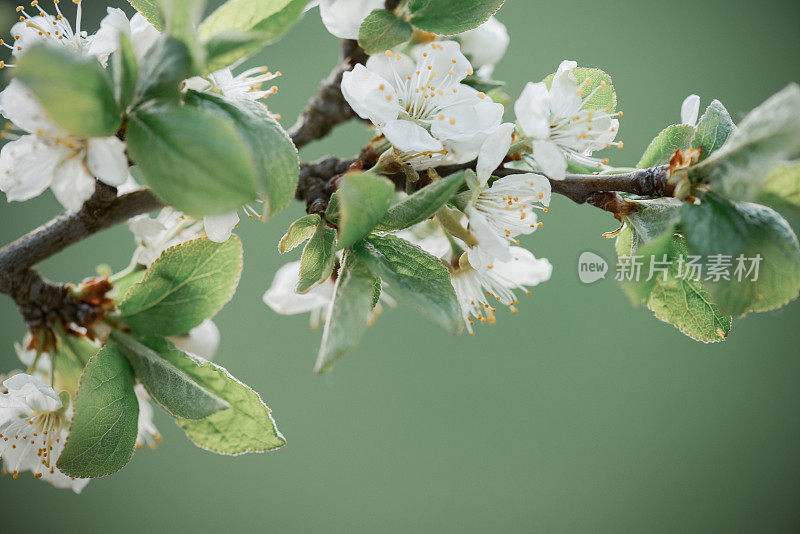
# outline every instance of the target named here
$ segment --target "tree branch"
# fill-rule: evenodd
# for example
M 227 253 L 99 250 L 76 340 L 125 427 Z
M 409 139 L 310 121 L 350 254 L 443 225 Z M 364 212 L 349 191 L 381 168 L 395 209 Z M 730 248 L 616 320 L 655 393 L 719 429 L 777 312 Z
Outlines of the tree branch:
M 357 64 L 366 62 L 367 56 L 355 40 L 343 40 L 343 59 L 320 84 L 317 95 L 310 100 L 306 108 L 300 115 L 295 123 L 289 130 L 289 134 L 298 149 L 313 141 L 324 137 L 336 126 L 356 116 L 352 109 L 343 97 L 341 90 L 342 73 L 350 70 Z

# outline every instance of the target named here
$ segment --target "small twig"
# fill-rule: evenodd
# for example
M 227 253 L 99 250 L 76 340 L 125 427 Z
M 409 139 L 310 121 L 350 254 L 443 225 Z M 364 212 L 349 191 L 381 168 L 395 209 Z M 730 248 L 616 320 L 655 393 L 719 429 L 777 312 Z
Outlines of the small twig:
M 313 141 L 326 136 L 335 126 L 355 117 L 355 113 L 343 97 L 341 90 L 341 84 L 343 73 L 352 69 L 356 64 L 366 62 L 367 56 L 355 40 L 343 40 L 343 58 L 340 64 L 321 82 L 317 95 L 310 100 L 306 108 L 300 115 L 295 123 L 289 130 L 289 134 L 298 149 Z

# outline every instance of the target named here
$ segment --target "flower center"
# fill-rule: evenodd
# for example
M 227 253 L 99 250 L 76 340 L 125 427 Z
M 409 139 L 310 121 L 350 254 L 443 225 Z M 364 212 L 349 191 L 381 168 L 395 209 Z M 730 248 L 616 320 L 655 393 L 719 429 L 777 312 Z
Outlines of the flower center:
M 28 417 L 13 418 L 0 425 L 0 457 L 5 459 L 10 468 L 13 478 L 18 478 L 20 468 L 33 470 L 35 478 L 41 478 L 43 471 L 48 471 L 52 475 L 55 471 L 55 463 L 63 445 L 61 438 L 62 431 L 66 426 L 66 419 L 61 411 L 51 412 L 43 412 L 35 411 Z

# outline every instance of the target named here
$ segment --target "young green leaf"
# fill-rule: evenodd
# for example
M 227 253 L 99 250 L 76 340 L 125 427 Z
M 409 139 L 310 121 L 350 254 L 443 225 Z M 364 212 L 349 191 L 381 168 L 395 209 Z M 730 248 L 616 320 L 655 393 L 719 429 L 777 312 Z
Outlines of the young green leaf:
M 708 107 L 698 123 L 696 132 L 692 141 L 691 147 L 702 150 L 700 161 L 705 159 L 722 146 L 734 130 L 735 126 L 727 110 L 720 101 L 714 100 Z
M 177 101 L 180 94 L 180 84 L 192 74 L 192 60 L 186 44 L 179 40 L 163 34 L 148 50 L 139 68 L 140 72 L 132 100 L 132 104 L 135 106 L 154 99 L 169 100 Z
M 335 252 L 336 248 L 335 231 L 327 226 L 324 221 L 320 221 L 313 235 L 304 248 L 301 258 L 299 277 L 297 289 L 298 293 L 304 293 L 330 276 L 333 270 L 336 258 Z
M 612 113 L 616 110 L 617 104 L 617 96 L 610 75 L 599 69 L 595 68 L 577 68 L 572 71 L 578 84 L 585 83 L 582 87 L 583 94 L 591 97 L 587 99 L 583 107 L 586 109 L 607 111 L 608 113 Z M 548 75 L 544 82 L 548 88 L 551 88 L 555 73 Z
M 715 190 L 730 199 L 750 201 L 758 197 L 769 172 L 774 166 L 800 157 L 800 86 L 792 84 L 787 87 L 750 112 L 728 138 L 725 144 L 715 152 L 698 167 L 696 173 L 699 177 L 710 183 Z
M 358 42 L 367 54 L 373 54 L 390 49 L 409 40 L 413 32 L 413 28 L 410 24 L 393 13 L 385 9 L 376 9 L 365 18 L 360 27 Z
M 120 113 L 109 78 L 99 62 L 93 57 L 85 58 L 66 47 L 39 43 L 30 47 L 20 59 L 17 66 L 14 70 L 15 78 L 22 82 L 37 97 L 48 114 L 58 126 L 78 137 L 102 137 L 114 135 L 119 128 L 121 120 Z
M 464 183 L 464 173 L 460 172 L 438 180 L 425 187 L 390 207 L 386 214 L 374 230 L 375 232 L 402 230 L 425 220 L 435 214 L 438 209 L 445 204 Z
M 736 316 L 779 308 L 796 298 L 800 292 L 800 247 L 796 236 L 786 221 L 772 209 L 757 204 L 732 202 L 712 193 L 707 193 L 699 205 L 685 204 L 682 210 L 682 225 L 691 254 L 701 255 L 707 263 L 721 254 L 730 264 L 730 279 L 706 280 L 706 284 L 715 300 L 726 313 Z M 758 271 L 751 271 L 757 265 Z
M 74 414 L 68 439 L 56 466 L 67 476 L 82 478 L 93 478 L 113 474 L 126 465 L 131 458 L 137 438 L 139 405 L 133 389 L 134 381 L 130 366 L 124 356 L 113 347 L 106 346 L 90 359 L 83 372 L 75 402 Z
M 187 102 L 205 111 L 216 113 L 233 121 L 238 131 L 248 142 L 255 162 L 257 193 L 267 201 L 264 210 L 267 217 L 276 213 L 288 205 L 294 197 L 299 177 L 299 162 L 297 150 L 286 132 L 262 104 L 246 99 L 235 99 L 191 91 L 187 95 Z
M 800 163 L 793 163 L 795 164 L 781 165 L 777 166 L 768 174 L 763 187 L 758 198 L 759 202 L 772 205 L 779 207 L 790 207 L 796 209 L 800 209 Z
M 252 154 L 248 144 L 230 119 L 192 107 L 173 104 L 139 107 L 130 116 L 127 138 L 128 154 L 138 166 L 147 185 L 166 203 L 191 216 L 200 217 L 227 213 L 256 198 L 256 173 Z
M 339 248 L 348 248 L 372 231 L 385 215 L 391 203 L 394 193 L 394 187 L 391 181 L 383 177 L 365 173 L 347 173 L 342 179 L 337 192 L 339 223 Z
M 678 200 L 673 198 L 641 199 L 626 198 L 626 201 L 636 204 L 637 211 L 624 219 L 626 228 L 630 233 L 629 245 L 627 250 L 618 251 L 620 255 L 625 256 L 636 254 L 639 248 L 667 234 L 679 222 L 682 203 Z
M 422 1 L 416 0 L 411 5 L 411 24 L 422 30 L 441 35 L 453 35 L 478 27 L 496 13 L 503 4 L 505 0 L 428 0 Z
M 691 147 L 693 137 L 695 136 L 695 129 L 692 125 L 681 124 L 679 125 L 672 125 L 663 130 L 659 134 L 650 144 L 637 165 L 638 168 L 647 168 L 667 164 L 670 160 L 677 150 L 685 150 Z
M 208 42 L 222 32 L 236 31 L 249 33 L 253 38 L 249 45 L 241 40 L 235 54 L 229 53 L 225 56 L 226 64 L 222 64 L 218 61 L 210 66 L 211 69 L 226 66 L 239 60 L 281 37 L 300 17 L 308 1 L 304 0 L 229 0 L 214 11 L 199 25 L 198 36 L 200 40 Z
M 110 55 L 109 68 L 111 71 L 114 84 L 114 93 L 117 102 L 121 110 L 126 110 L 133 101 L 138 75 L 138 65 L 129 39 L 124 33 L 120 33 L 119 38 L 119 49 Z
M 110 337 L 116 342 L 115 346 L 129 361 L 137 377 L 153 399 L 174 417 L 195 420 L 207 417 L 221 410 L 229 408 L 229 404 L 204 388 L 178 367 L 171 363 L 170 359 L 188 359 L 188 355 L 163 338 L 145 337 L 142 342 L 117 330 L 113 330 Z M 168 352 L 172 355 L 169 360 L 163 354 Z
M 206 238 L 186 242 L 168 249 L 152 264 L 143 280 L 131 288 L 118 306 L 121 318 L 134 332 L 165 336 L 186 333 L 207 318 L 216 314 L 231 297 L 238 283 L 242 267 L 242 247 L 239 238 L 234 236 L 224 243 L 215 243 Z
M 157 30 L 162 31 L 164 27 L 162 11 L 158 0 L 128 0 L 128 3 L 145 17 Z
M 347 352 L 356 347 L 366 330 L 376 299 L 376 286 L 379 294 L 380 281 L 357 255 L 351 251 L 346 251 L 335 289 L 327 321 L 324 328 L 322 340 L 314 370 L 318 374 L 326 373 Z
M 165 32 L 174 37 L 184 42 L 191 49 L 195 50 L 195 41 L 196 29 L 205 10 L 206 0 L 160 0 L 161 10 L 163 14 L 165 28 Z
M 321 221 L 321 217 L 317 214 L 309 214 L 298 219 L 292 223 L 286 233 L 281 239 L 279 243 L 279 252 L 282 254 L 292 250 L 307 240 L 311 238 Z
M 392 288 L 394 296 L 409 302 L 435 322 L 455 334 L 462 332 L 465 327 L 460 305 L 454 291 L 447 268 L 435 257 L 407 241 L 391 235 L 369 237 L 354 247 L 356 254 L 363 259 L 372 271 Z
M 236 455 L 253 452 L 264 452 L 276 449 L 285 444 L 285 439 L 278 430 L 270 410 L 255 391 L 232 376 L 225 368 L 189 354 L 166 351 L 160 354 L 202 387 L 227 402 L 231 407 L 199 420 L 176 419 L 177 423 L 197 446 L 216 453 L 228 455 Z

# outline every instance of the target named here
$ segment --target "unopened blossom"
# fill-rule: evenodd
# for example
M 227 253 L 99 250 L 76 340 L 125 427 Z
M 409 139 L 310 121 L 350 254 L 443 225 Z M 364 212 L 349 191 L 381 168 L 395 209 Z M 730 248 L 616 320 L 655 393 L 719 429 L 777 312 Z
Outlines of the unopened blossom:
M 509 46 L 510 39 L 506 26 L 492 15 L 485 23 L 478 27 L 455 36 L 461 42 L 461 50 L 470 60 L 473 66 L 477 71 L 479 76 L 488 77 L 492 74 L 496 65 L 502 60 Z
M 70 211 L 78 210 L 94 191 L 96 178 L 112 186 L 123 184 L 128 177 L 128 165 L 124 143 L 115 136 L 90 138 L 78 138 L 70 135 L 52 121 L 31 91 L 18 80 L 13 80 L 0 96 L 3 113 L 18 129 L 30 133 L 20 136 L 3 146 L 0 156 L 0 188 L 6 195 L 8 201 L 22 201 L 37 197 L 49 187 L 63 206 Z
M 494 102 L 487 96 L 460 82 L 474 70 L 455 41 L 431 42 L 415 50 L 414 59 L 407 55 L 390 51 L 369 57 L 366 66 L 358 64 L 353 70 L 344 73 L 341 87 L 344 96 L 358 116 L 370 120 L 395 148 L 401 160 L 419 170 L 438 164 L 446 159 L 450 162 L 463 162 L 475 158 L 487 137 L 498 129 L 502 120 L 503 106 Z
M 541 226 L 534 211 L 538 209 L 546 210 L 549 205 L 551 194 L 551 187 L 547 178 L 538 174 L 537 173 L 513 174 L 496 180 L 489 186 L 485 177 L 474 184 L 470 184 L 472 196 L 464 211 L 468 218 L 468 229 L 478 241 L 478 246 L 471 247 L 468 251 L 469 260 L 473 267 L 483 271 L 493 266 L 497 261 L 506 262 L 512 258 L 511 245 L 518 244 L 517 236 L 530 234 Z
M 300 271 L 300 261 L 288 263 L 279 268 L 269 289 L 264 293 L 263 298 L 264 303 L 277 313 L 284 315 L 292 315 L 311 312 L 310 322 L 313 329 L 320 325 L 320 319 L 325 320 L 324 316 L 333 298 L 335 284 L 330 278 L 315 286 L 305 293 L 298 293 L 296 289 Z
M 537 259 L 528 250 L 518 247 L 510 247 L 510 260 L 497 262 L 491 268 L 483 272 L 472 267 L 469 262 L 461 261 L 459 267 L 451 273 L 451 280 L 462 309 L 462 313 L 469 333 L 473 335 L 475 322 L 494 324 L 496 309 L 493 304 L 494 300 L 508 307 L 513 313 L 517 312 L 518 301 L 515 294 L 518 289 L 530 295 L 528 287 L 537 285 L 549 279 L 552 272 L 552 266 L 547 259 Z
M 146 53 L 159 37 L 160 33 L 141 13 L 137 12 L 129 20 L 127 16 L 120 8 L 107 7 L 107 14 L 100 23 L 100 29 L 96 32 L 88 49 L 89 55 L 106 56 L 118 50 L 120 43 L 120 35 L 126 36 L 130 43 L 135 56 L 138 60 L 142 60 Z
M 366 17 L 375 9 L 382 9 L 385 4 L 384 0 L 320 0 L 316 2 L 310 2 L 309 7 L 319 5 L 321 16 L 323 23 L 330 33 L 337 37 L 344 39 L 358 39 L 360 26 Z
M 560 65 L 549 90 L 544 82 L 528 83 L 515 105 L 516 117 L 523 132 L 532 142 L 532 164 L 552 179 L 564 179 L 569 161 L 597 168 L 603 168 L 607 161 L 592 158 L 592 152 L 612 146 L 620 124 L 616 118 L 622 114 L 608 110 L 587 109 L 587 104 L 598 90 L 606 86 L 602 83 L 590 93 L 584 90 L 590 80 L 577 80 L 573 71 L 578 67 L 575 61 L 564 61 Z M 621 147 L 621 142 L 614 145 Z
M 683 102 L 681 108 L 681 120 L 682 124 L 688 125 L 696 127 L 699 114 L 700 98 L 697 94 L 690 94 Z
M 4 380 L 3 385 L 6 392 L 0 394 L 0 454 L 2 458 L 4 470 L 16 478 L 24 471 L 32 471 L 34 478 L 40 478 L 59 488 L 68 488 L 79 494 L 90 479 L 76 479 L 63 474 L 55 465 L 64 448 L 69 432 L 69 411 L 53 389 L 31 375 L 21 373 Z
M 205 319 L 201 324 L 191 329 L 188 333 L 181 335 L 171 336 L 167 338 L 179 349 L 209 361 L 213 359 L 219 346 L 220 340 L 220 333 L 218 328 L 212 319 Z

